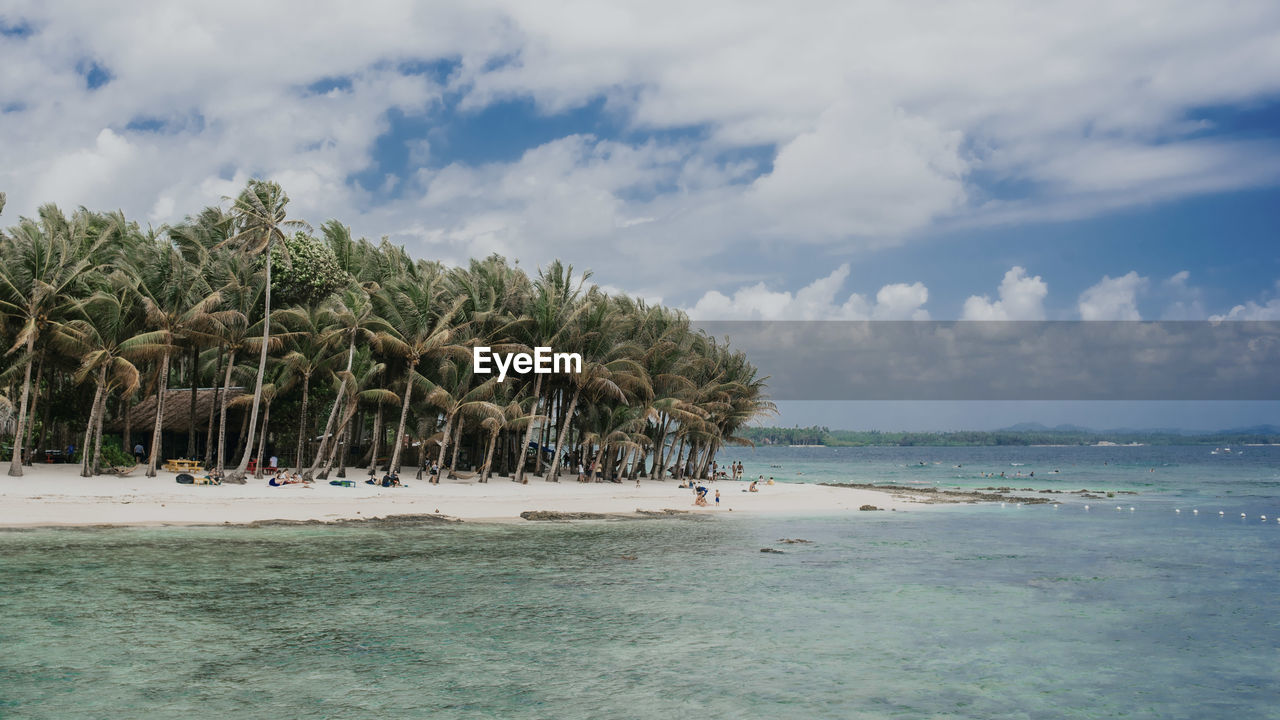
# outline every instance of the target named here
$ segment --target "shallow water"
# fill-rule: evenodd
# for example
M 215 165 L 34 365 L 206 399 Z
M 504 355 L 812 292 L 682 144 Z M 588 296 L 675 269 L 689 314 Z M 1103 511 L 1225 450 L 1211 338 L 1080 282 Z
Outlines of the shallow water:
M 974 506 L 829 518 L 687 519 L 556 524 L 398 528 L 193 528 L 0 532 L 0 717 L 582 718 L 1277 717 L 1280 525 L 1257 521 L 1255 507 L 1280 504 L 1253 482 L 1262 462 L 1233 472 L 1216 467 L 1213 487 L 1196 489 L 1180 480 L 1123 500 L 1124 507 Z M 1188 499 L 1249 508 L 1250 518 L 1172 512 Z M 1038 464 L 1033 448 L 987 459 Z M 1113 477 L 1115 484 L 1149 470 L 1136 465 Z M 784 450 L 774 454 L 784 470 L 797 462 Z M 783 537 L 811 539 L 809 544 L 780 544 Z

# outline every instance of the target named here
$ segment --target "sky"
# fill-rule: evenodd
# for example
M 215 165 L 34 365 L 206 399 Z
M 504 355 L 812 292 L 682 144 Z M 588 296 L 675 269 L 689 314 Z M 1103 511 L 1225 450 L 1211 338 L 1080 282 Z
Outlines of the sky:
M 562 257 L 604 287 L 687 309 L 697 319 L 1280 320 L 1280 4 L 1269 2 L 849 2 L 423 2 L 131 3 L 128 11 L 99 3 L 0 1 L 0 190 L 7 192 L 6 225 L 47 202 L 123 212 L 159 227 L 234 194 L 251 176 L 278 180 L 292 197 L 291 213 L 317 224 L 334 216 L 369 238 L 387 237 L 419 256 L 453 264 L 497 252 L 531 270 Z

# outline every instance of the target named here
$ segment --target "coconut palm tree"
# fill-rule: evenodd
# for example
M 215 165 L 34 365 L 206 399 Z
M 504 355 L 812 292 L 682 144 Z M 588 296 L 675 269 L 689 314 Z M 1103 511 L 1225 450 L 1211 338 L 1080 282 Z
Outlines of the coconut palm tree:
M 331 322 L 320 335 L 320 344 L 345 349 L 346 361 L 344 370 L 338 373 L 339 385 L 313 463 L 303 475 L 309 479 L 313 477 L 325 459 L 327 449 L 335 443 L 340 409 L 343 405 L 352 371 L 358 342 L 377 344 L 382 337 L 382 321 L 376 314 L 372 301 L 367 291 L 358 285 L 352 284 L 336 296 L 331 302 Z
M 37 342 L 50 327 L 71 314 L 81 299 L 90 293 L 94 285 L 103 282 L 96 256 L 111 237 L 104 233 L 90 234 L 87 213 L 79 213 L 69 222 L 53 204 L 40 207 L 38 221 L 23 218 L 17 226 L 9 231 L 0 246 L 0 311 L 9 316 L 19 327 L 7 354 L 19 353 L 18 360 L 24 367 L 24 376 L 17 412 L 17 419 L 9 475 L 22 477 L 22 454 L 27 430 L 32 368 Z
M 107 395 L 116 389 L 127 394 L 139 387 L 140 377 L 137 367 L 122 355 L 120 348 L 122 342 L 133 335 L 138 319 L 135 294 L 126 287 L 130 280 L 120 272 L 112 276 L 117 292 L 99 291 L 79 303 L 77 309 L 78 317 L 62 324 L 55 338 L 54 347 L 69 356 L 81 358 L 74 377 L 76 383 L 92 378 L 95 384 L 95 391 L 82 445 L 83 451 L 82 476 L 87 477 L 97 472 L 100 465 L 102 430 Z
M 586 307 L 582 302 L 585 282 L 591 277 L 591 272 L 585 272 L 575 281 L 572 265 L 565 265 L 556 260 L 539 273 L 521 330 L 522 342 L 529 347 L 558 347 L 561 341 L 569 331 L 576 316 Z M 526 428 L 524 438 L 519 448 L 515 481 L 524 483 L 525 456 L 532 440 L 533 426 L 531 422 Z M 535 374 L 530 399 L 530 415 L 539 415 L 542 396 L 542 374 Z
M 307 307 L 299 307 L 283 310 L 276 314 L 281 323 L 290 333 L 290 351 L 281 359 L 289 372 L 301 386 L 301 403 L 295 453 L 295 471 L 300 473 L 306 461 L 306 452 L 309 423 L 308 407 L 312 377 L 328 372 L 335 360 L 333 346 L 323 340 L 324 330 L 333 320 L 333 312 L 327 305 Z
M 270 343 L 271 311 L 271 274 L 274 248 L 277 242 L 284 249 L 285 229 L 302 228 L 311 231 L 311 226 L 304 221 L 287 219 L 286 210 L 289 197 L 278 184 L 270 181 L 250 180 L 245 188 L 234 200 L 232 211 L 236 231 L 219 246 L 239 247 L 241 251 L 251 256 L 265 256 L 265 283 L 262 338 L 257 376 L 248 428 L 248 436 L 251 440 L 256 430 Z M 244 453 L 238 466 L 226 479 L 233 481 L 243 479 L 252 455 L 254 442 L 246 442 Z
M 561 427 L 546 479 L 557 482 L 561 461 L 578 404 L 584 391 L 597 402 L 627 402 L 629 397 L 648 398 L 652 393 L 648 377 L 642 364 L 635 359 L 642 354 L 640 346 L 628 340 L 634 333 L 634 323 L 602 294 L 592 293 L 583 312 L 568 328 L 560 345 L 582 356 L 582 372 L 567 375 L 566 379 L 572 390 L 570 402 L 563 414 Z
M 456 302 L 450 307 L 444 307 L 438 274 L 423 276 L 406 275 L 388 282 L 372 297 L 382 321 L 380 325 L 382 333 L 379 343 L 380 350 L 403 361 L 405 368 L 401 410 L 390 467 L 398 473 L 405 430 L 414 388 L 423 379 L 417 371 L 419 363 L 426 358 L 468 357 L 467 349 L 453 341 L 458 328 L 454 321 L 461 303 Z
M 147 477 L 156 476 L 161 450 L 162 429 L 171 358 L 182 339 L 213 341 L 216 328 L 211 316 L 223 300 L 218 291 L 205 292 L 209 289 L 194 267 L 185 261 L 179 251 L 170 245 L 155 247 L 140 269 L 140 281 L 133 286 L 143 310 L 147 330 L 121 343 L 120 350 L 123 356 L 134 361 L 150 360 L 157 363 L 157 397 Z

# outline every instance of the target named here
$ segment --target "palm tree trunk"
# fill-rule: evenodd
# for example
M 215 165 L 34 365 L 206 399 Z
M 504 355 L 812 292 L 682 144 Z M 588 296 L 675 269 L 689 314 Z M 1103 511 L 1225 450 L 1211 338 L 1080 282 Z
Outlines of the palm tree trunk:
M 380 401 L 375 415 L 373 435 L 371 441 L 371 451 L 369 465 L 370 469 L 376 470 L 378 464 L 377 460 L 379 451 L 381 447 L 382 436 L 384 432 L 383 420 L 384 416 L 384 407 Z
M 260 437 L 257 449 L 255 474 L 254 475 L 256 479 L 261 479 L 264 477 L 263 458 L 268 425 L 271 402 L 266 402 L 264 405 L 264 411 Z
M 495 450 L 497 445 L 497 441 L 500 434 L 500 430 L 496 430 L 490 434 L 485 462 L 481 472 L 480 483 L 487 483 L 490 474 Z
M 331 445 L 322 470 L 317 477 L 319 479 L 325 479 L 333 465 L 341 443 L 336 439 Z M 354 402 L 348 411 L 344 411 L 340 425 L 336 430 L 336 435 L 341 435 L 346 429 L 348 424 L 355 413 L 355 404 Z
M 154 427 L 152 437 L 152 444 L 148 468 L 146 472 L 146 477 L 156 477 L 158 461 L 161 449 L 162 426 L 164 417 L 164 400 L 167 389 L 167 384 L 169 364 L 169 354 L 167 350 L 162 354 L 161 366 L 159 375 Z
M 34 421 L 39 404 L 40 392 L 43 376 L 44 355 L 42 351 L 40 360 L 37 365 L 36 377 L 32 388 L 31 405 L 29 412 L 29 416 L 32 421 L 28 423 L 23 447 L 26 451 L 24 458 L 24 465 L 32 466 L 35 448 L 32 443 L 32 437 L 34 433 Z
M 15 431 L 13 446 L 13 453 L 8 474 L 14 477 L 19 477 L 23 476 L 22 462 L 23 448 L 20 440 L 23 436 L 27 417 L 27 407 L 30 391 L 32 360 L 31 356 L 33 351 L 35 337 L 33 332 L 28 338 L 26 349 L 28 359 L 25 370 L 23 386 L 19 407 L 17 424 Z
M 524 477 L 527 451 L 534 429 L 532 416 L 537 414 L 538 407 L 541 397 L 540 393 L 543 374 L 537 374 L 532 395 L 533 403 L 530 413 L 531 417 L 525 431 L 523 442 L 517 450 L 517 465 L 515 481 L 524 484 L 528 483 Z
M 132 404 L 131 397 L 127 398 L 122 395 L 120 399 L 120 406 L 123 417 L 124 424 L 122 442 L 124 452 L 133 455 L 133 449 L 131 445 L 131 428 Z
M 94 433 L 93 460 L 92 470 L 95 475 L 101 473 L 101 450 L 102 444 L 106 402 L 108 393 L 104 391 L 99 401 L 99 405 L 97 413 L 97 421 Z M 104 385 L 105 383 L 105 368 L 104 370 Z M 88 449 L 86 445 L 86 453 Z
M 650 471 L 650 478 L 661 480 L 665 478 L 664 452 L 666 436 L 669 428 L 670 418 L 663 412 L 663 421 L 654 449 L 655 459 L 654 464 Z
M 217 451 L 217 462 L 216 467 L 219 475 L 225 472 L 225 454 L 228 399 L 232 371 L 235 363 L 235 351 L 233 348 L 229 354 L 222 392 Z
M 188 442 L 187 455 L 188 459 L 194 459 L 196 452 L 195 432 L 196 428 L 197 387 L 199 354 L 199 346 L 193 342 L 190 366 L 191 370 L 189 379 L 190 387 Z
M 558 477 L 561 457 L 568 437 L 569 428 L 580 397 L 581 387 L 577 386 L 575 390 L 570 403 L 563 417 L 563 422 L 556 445 L 555 456 L 545 480 L 552 482 L 558 482 Z
M 344 430 L 341 443 L 338 454 L 338 468 L 337 477 L 342 478 L 346 478 L 346 468 L 352 431 L 353 423 L 349 420 Z M 355 413 L 353 410 L 353 417 Z
M 549 439 L 551 424 L 549 421 L 551 418 L 553 403 L 552 399 L 554 395 L 553 391 L 547 394 L 546 404 L 548 419 L 543 421 L 539 433 L 539 444 L 538 451 L 536 455 L 535 474 L 541 474 L 543 471 L 543 457 Z
M 350 342 L 346 370 L 341 380 L 325 429 L 313 463 L 303 475 L 307 479 L 311 479 L 319 468 L 325 456 L 325 451 L 331 445 L 330 440 L 338 414 L 339 407 L 344 398 L 347 379 L 352 367 L 355 347 L 355 337 L 353 336 Z
M 676 461 L 673 466 L 675 469 L 675 479 L 683 479 L 684 474 L 683 469 L 683 463 L 686 437 L 681 437 L 679 447 L 679 451 L 676 457 Z
M 295 467 L 295 472 L 300 472 L 305 461 L 305 434 L 307 423 L 310 372 L 305 372 L 303 378 L 302 397 L 298 433 L 296 446 Z
M 262 398 L 262 390 L 268 356 L 271 316 L 271 287 L 273 238 L 268 240 L 266 251 L 263 330 L 262 343 L 254 395 L 246 438 L 250 440 L 246 444 L 240 463 L 228 479 L 234 480 L 243 480 L 252 454 L 254 444 L 251 440 L 257 428 L 259 408 Z
M 450 461 L 448 478 L 456 478 L 455 469 L 461 443 L 460 440 L 461 433 L 464 423 L 459 421 L 454 430 L 453 447 L 453 452 Z
M 398 429 L 394 440 L 395 446 L 390 463 L 392 471 L 399 473 L 399 463 L 403 444 L 402 439 L 404 435 L 412 392 L 413 377 L 418 361 L 415 357 L 410 361 L 406 378 L 406 384 Z
M 92 406 L 82 445 L 82 464 L 81 477 L 88 477 L 92 475 L 91 468 L 94 460 L 88 450 L 93 439 L 93 435 L 97 420 L 98 407 L 103 393 L 103 384 L 100 370 Z
M 45 393 L 45 398 L 43 414 L 41 422 L 41 431 L 37 443 L 33 445 L 31 439 L 34 429 L 33 422 L 28 431 L 28 446 L 33 449 L 48 450 L 47 440 L 52 422 L 51 412 L 53 408 L 54 382 L 51 378 Z M 42 381 L 44 360 L 43 356 L 37 370 L 36 380 L 33 393 L 31 415 L 35 417 Z M 35 453 L 28 453 L 27 464 L 32 464 Z
M 446 415 L 446 424 L 443 430 L 437 462 L 438 469 L 442 474 L 445 464 L 445 458 L 452 438 L 453 422 L 456 415 L 456 410 Z M 440 476 L 438 474 L 436 478 L 437 482 Z
M 212 379 L 214 387 L 213 397 L 209 407 L 204 458 L 204 466 L 212 469 L 214 460 L 214 438 L 213 434 L 215 414 L 219 406 L 220 397 L 223 393 L 222 388 L 216 385 L 216 376 L 222 373 L 223 350 L 219 345 L 215 372 Z M 223 470 L 219 465 L 218 470 Z

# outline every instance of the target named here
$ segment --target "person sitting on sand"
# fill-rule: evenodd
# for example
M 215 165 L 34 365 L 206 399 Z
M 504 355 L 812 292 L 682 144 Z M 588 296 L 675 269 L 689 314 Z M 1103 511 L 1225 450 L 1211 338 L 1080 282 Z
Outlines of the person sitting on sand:
M 291 485 L 305 485 L 301 479 L 302 478 L 292 479 L 283 470 L 269 480 L 269 485 L 275 487 L 279 487 Z
M 765 483 L 770 486 L 774 485 L 775 483 L 773 476 L 769 476 L 768 481 Z
M 694 504 L 698 506 L 707 506 L 707 488 L 704 486 L 697 486 L 695 490 L 696 496 Z
M 398 475 L 395 471 L 392 471 L 383 477 L 381 485 L 384 487 L 400 487 L 402 486 L 399 480 Z
M 747 491 L 750 492 L 758 492 L 757 481 L 752 481 Z

